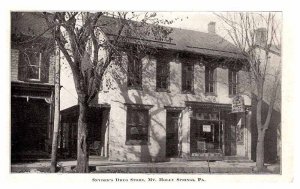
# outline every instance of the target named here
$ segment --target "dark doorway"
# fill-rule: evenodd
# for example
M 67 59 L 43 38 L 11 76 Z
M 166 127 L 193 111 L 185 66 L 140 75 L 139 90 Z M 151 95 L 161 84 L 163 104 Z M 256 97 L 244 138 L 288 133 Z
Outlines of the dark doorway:
M 180 113 L 179 111 L 173 112 L 167 111 L 167 116 L 166 135 L 166 156 L 169 157 L 177 157 L 178 155 L 178 122 Z
M 228 116 L 228 118 L 225 123 L 225 155 L 228 156 L 235 156 L 237 154 L 236 145 L 236 121 L 237 119 L 236 114 L 232 114 Z
M 103 156 L 108 157 L 108 135 L 109 113 L 109 105 L 104 107 L 89 107 L 87 121 L 88 119 L 88 137 L 89 155 L 94 156 Z M 66 154 L 66 157 L 76 158 L 77 152 L 77 131 L 79 111 L 79 106 L 77 105 L 61 111 L 61 117 L 62 115 L 61 121 L 62 125 L 61 129 L 63 130 L 62 135 L 61 147 L 62 151 Z
M 34 99 L 16 98 L 12 98 L 11 115 L 12 118 L 11 131 L 12 159 L 16 159 L 26 157 L 30 158 L 34 156 L 40 157 L 48 155 L 46 142 L 47 138 L 47 132 L 49 117 L 49 105 L 42 99 Z

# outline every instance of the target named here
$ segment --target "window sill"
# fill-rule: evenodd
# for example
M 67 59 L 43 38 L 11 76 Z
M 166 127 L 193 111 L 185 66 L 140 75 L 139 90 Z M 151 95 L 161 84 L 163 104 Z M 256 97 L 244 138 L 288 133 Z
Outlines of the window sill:
M 150 142 L 146 141 L 136 140 L 128 140 L 124 143 L 127 145 L 150 145 Z
M 183 91 L 180 93 L 185 94 L 190 94 L 195 95 L 195 92 L 193 91 Z
M 209 93 L 207 92 L 206 91 L 205 96 L 213 96 L 217 97 L 217 94 L 215 93 Z
M 31 79 L 25 79 L 21 80 L 19 79 L 17 80 L 29 83 L 43 83 L 41 84 L 45 83 L 49 83 L 49 81 L 33 80 Z
M 234 98 L 237 94 L 231 94 L 227 96 L 230 98 Z
M 165 92 L 170 93 L 170 90 L 168 89 L 164 89 L 156 88 L 156 92 Z

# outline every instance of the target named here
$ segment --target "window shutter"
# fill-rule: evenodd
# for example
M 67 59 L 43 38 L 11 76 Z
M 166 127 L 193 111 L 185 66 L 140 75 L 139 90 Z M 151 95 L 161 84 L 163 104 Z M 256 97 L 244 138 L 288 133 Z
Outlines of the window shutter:
M 238 93 L 239 89 L 239 73 L 237 70 L 236 75 L 236 93 Z
M 192 65 L 190 66 L 191 70 L 190 73 L 191 71 L 190 75 L 191 73 L 191 89 L 189 90 L 194 91 L 194 65 Z
M 24 52 L 20 51 L 19 52 L 18 70 L 18 79 L 22 81 L 26 81 L 27 73 L 27 67 L 24 55 Z
M 41 75 L 41 82 L 46 83 L 50 82 L 49 81 L 49 65 L 50 53 L 46 51 L 42 52 L 41 69 L 40 67 Z
M 168 60 L 167 65 L 166 69 L 167 67 L 166 72 L 167 72 L 166 75 L 166 89 L 168 89 L 170 85 L 170 78 L 171 80 L 170 75 L 170 63 Z
M 208 67 L 205 67 L 205 92 L 209 92 L 209 71 Z
M 230 70 L 228 70 L 228 85 L 229 95 L 232 95 L 232 76 L 231 78 L 232 71 Z
M 128 69 L 128 75 L 127 73 L 128 81 L 128 86 L 131 87 L 133 86 L 133 77 L 132 79 L 133 75 L 133 64 L 134 64 L 131 53 L 128 53 L 127 55 L 128 61 L 128 65 L 127 63 Z
M 138 78 L 137 76 L 138 80 L 138 86 L 136 87 L 142 87 L 142 62 L 141 58 L 137 57 L 135 60 L 137 64 L 138 70 L 137 75 L 138 73 Z
M 186 73 L 187 75 L 186 68 L 186 64 L 182 64 L 182 89 L 184 92 L 187 88 L 187 80 Z
M 168 89 L 169 85 L 169 77 L 170 73 L 169 62 L 167 60 L 160 58 L 157 59 L 156 74 L 156 79 L 157 89 L 164 89 L 164 90 Z
M 214 83 L 215 85 L 214 77 L 214 73 L 215 75 L 214 69 L 211 68 L 210 71 L 210 92 L 213 93 L 214 91 Z

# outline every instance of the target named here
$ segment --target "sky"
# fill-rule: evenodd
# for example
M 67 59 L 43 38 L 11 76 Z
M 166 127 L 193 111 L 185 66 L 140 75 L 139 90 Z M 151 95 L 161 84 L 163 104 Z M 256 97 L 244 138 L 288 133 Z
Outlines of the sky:
M 194 30 L 203 32 L 207 32 L 207 26 L 210 21 L 216 22 L 216 33 L 224 37 L 224 31 L 222 34 L 221 26 L 220 22 L 217 17 L 211 12 L 157 12 L 157 17 L 160 18 L 170 20 L 177 20 L 172 24 L 167 26 L 173 27 Z M 77 104 L 77 96 L 72 76 L 70 69 L 67 63 L 62 59 L 61 72 L 61 83 L 62 87 L 61 92 L 61 102 L 60 109 L 62 110 Z

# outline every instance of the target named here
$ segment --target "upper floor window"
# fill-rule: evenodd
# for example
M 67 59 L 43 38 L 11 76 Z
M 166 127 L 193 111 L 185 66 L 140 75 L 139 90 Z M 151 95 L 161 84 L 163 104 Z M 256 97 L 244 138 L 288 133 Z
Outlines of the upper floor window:
M 141 59 L 136 52 L 136 51 L 129 53 L 128 54 L 128 86 L 129 88 L 138 89 L 142 89 L 142 63 Z
M 229 70 L 228 73 L 228 81 L 229 91 L 229 95 L 236 95 L 237 93 L 237 82 L 238 84 L 237 72 L 232 70 Z
M 205 93 L 215 93 L 215 68 L 209 67 L 205 67 Z
M 126 144 L 145 144 L 148 142 L 149 128 L 149 109 L 153 106 L 147 105 L 137 105 L 132 104 L 128 105 L 127 106 L 127 116 L 126 137 Z
M 48 55 L 45 53 L 36 51 L 26 50 L 21 50 L 19 56 L 19 69 L 18 74 L 19 80 L 27 81 L 31 81 L 48 82 L 49 70 Z
M 169 87 L 169 79 L 170 73 L 169 62 L 167 60 L 159 59 L 157 60 L 156 69 L 156 85 L 157 91 L 167 91 Z
M 185 92 L 193 92 L 194 78 L 194 66 L 193 64 L 183 63 L 182 66 L 182 91 Z

